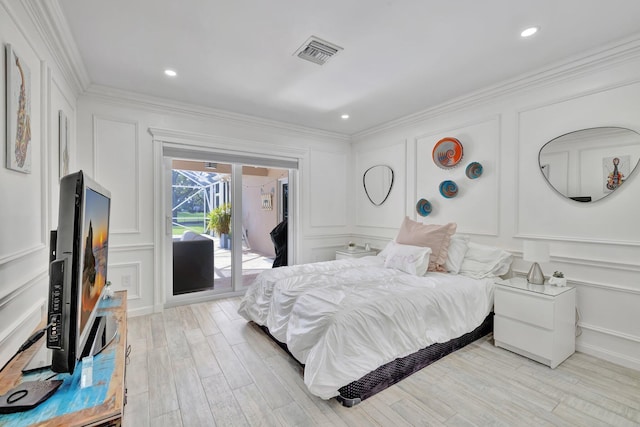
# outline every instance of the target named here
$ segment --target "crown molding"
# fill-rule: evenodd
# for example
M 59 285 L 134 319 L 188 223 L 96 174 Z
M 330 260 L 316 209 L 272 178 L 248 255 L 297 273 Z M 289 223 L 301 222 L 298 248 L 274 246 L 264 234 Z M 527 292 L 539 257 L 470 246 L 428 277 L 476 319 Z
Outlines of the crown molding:
M 160 113 L 168 113 L 184 115 L 190 117 L 201 117 L 207 119 L 216 119 L 235 122 L 245 126 L 250 126 L 261 129 L 267 128 L 295 135 L 326 139 L 350 143 L 351 139 L 349 135 L 340 133 L 321 130 L 287 123 L 229 111 L 180 102 L 164 98 L 141 94 L 100 85 L 90 85 L 83 95 L 103 100 L 103 101 L 124 106 L 135 106 Z
M 39 1 L 19 0 L 29 15 L 45 45 L 51 54 L 56 65 L 77 97 L 86 90 L 90 83 L 90 79 L 83 61 L 60 6 L 57 0 Z
M 317 137 L 351 143 L 350 135 L 321 130 L 222 110 L 174 101 L 167 99 L 140 94 L 92 84 L 90 78 L 58 1 L 54 0 L 41 1 L 19 0 L 29 15 L 46 46 L 64 77 L 69 83 L 76 96 L 85 95 L 103 99 L 112 103 L 127 105 L 135 105 L 158 112 L 179 114 L 232 121 L 253 127 L 276 129 L 291 134 Z
M 492 101 L 534 88 L 538 88 L 567 80 L 571 80 L 588 73 L 592 73 L 619 63 L 631 60 L 640 57 L 640 33 L 636 35 L 572 57 L 567 60 L 555 63 L 548 66 L 503 82 L 452 99 L 436 106 L 379 125 L 351 135 L 354 141 L 369 136 L 399 127 L 410 126 L 438 116 Z

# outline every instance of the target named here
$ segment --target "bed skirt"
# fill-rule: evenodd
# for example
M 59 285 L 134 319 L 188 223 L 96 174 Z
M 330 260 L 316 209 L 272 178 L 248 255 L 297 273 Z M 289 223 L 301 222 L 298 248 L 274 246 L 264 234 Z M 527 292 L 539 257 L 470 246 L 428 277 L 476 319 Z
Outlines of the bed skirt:
M 472 331 L 461 336 L 444 343 L 436 343 L 404 357 L 396 359 L 372 371 L 360 378 L 340 388 L 337 399 L 343 406 L 351 407 L 394 384 L 445 356 L 467 345 L 492 332 L 493 328 L 493 313 L 490 313 L 485 319 L 482 324 Z M 284 350 L 293 357 L 285 344 L 273 337 L 265 326 L 259 327 Z

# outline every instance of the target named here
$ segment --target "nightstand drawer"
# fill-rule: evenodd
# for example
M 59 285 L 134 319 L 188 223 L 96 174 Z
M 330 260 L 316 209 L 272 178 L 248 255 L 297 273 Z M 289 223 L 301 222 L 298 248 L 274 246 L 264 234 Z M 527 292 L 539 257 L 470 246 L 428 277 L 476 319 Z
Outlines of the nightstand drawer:
M 508 318 L 496 315 L 494 319 L 494 338 L 497 343 L 507 343 L 511 346 L 549 360 L 553 358 L 553 332 L 543 329 Z
M 532 294 L 525 294 L 518 292 L 497 288 L 495 294 L 495 314 L 501 316 L 514 319 L 550 330 L 554 329 L 554 308 L 552 300 Z

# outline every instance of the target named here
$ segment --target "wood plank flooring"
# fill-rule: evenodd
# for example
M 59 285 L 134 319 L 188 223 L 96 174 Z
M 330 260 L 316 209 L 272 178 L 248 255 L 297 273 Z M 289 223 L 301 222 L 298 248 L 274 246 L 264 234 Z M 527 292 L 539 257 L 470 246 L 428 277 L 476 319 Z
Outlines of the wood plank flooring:
M 554 370 L 505 350 L 494 347 L 490 335 L 446 357 L 408 378 L 352 408 L 344 408 L 334 399 L 325 401 L 310 394 L 304 385 L 300 366 L 252 324 L 248 323 L 236 313 L 239 297 L 167 309 L 164 313 L 128 319 L 128 341 L 132 348 L 127 371 L 128 402 L 123 421 L 125 427 L 159 426 L 487 426 L 640 426 L 640 373 L 581 353 L 576 353 Z

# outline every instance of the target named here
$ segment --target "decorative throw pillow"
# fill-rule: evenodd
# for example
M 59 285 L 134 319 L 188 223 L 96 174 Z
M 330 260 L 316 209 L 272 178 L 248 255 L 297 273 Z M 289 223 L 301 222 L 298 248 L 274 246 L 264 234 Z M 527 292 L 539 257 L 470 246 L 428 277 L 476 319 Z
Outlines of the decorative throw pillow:
M 400 244 L 427 247 L 431 248 L 431 252 L 428 271 L 446 271 L 445 267 L 451 236 L 455 233 L 457 226 L 454 222 L 443 225 L 429 224 L 424 224 L 417 222 L 405 217 L 395 241 Z
M 448 250 L 448 256 L 445 265 L 447 271 L 454 274 L 458 274 L 468 248 L 469 236 L 455 235 L 451 237 L 450 244 Z
M 422 247 L 398 244 L 391 241 L 389 250 L 385 259 L 385 268 L 390 268 L 402 271 L 417 276 L 422 276 L 426 273 L 429 262 L 429 256 L 431 249 L 427 247 Z

